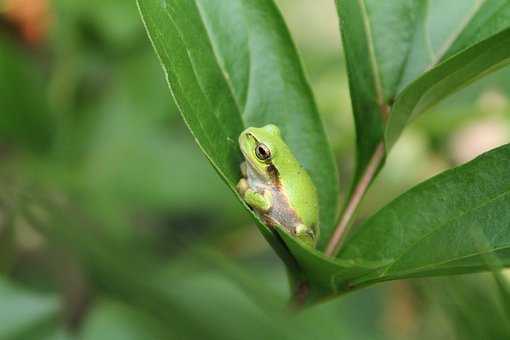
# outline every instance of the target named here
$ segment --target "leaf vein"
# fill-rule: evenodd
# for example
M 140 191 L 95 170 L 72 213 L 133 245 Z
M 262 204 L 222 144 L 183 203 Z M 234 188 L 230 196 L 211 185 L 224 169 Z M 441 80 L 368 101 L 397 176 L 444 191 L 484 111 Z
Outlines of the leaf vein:
M 224 79 L 229 89 L 229 91 L 233 99 L 237 109 L 238 113 L 242 121 L 242 114 L 243 110 L 241 110 L 241 105 L 238 99 L 235 94 L 233 85 L 230 78 L 228 71 L 225 66 L 220 55 L 217 50 L 217 48 L 213 42 L 212 35 L 209 28 L 206 23 L 203 13 L 203 9 L 197 1 L 193 1 L 206 32 L 210 42 L 211 42 L 211 49 L 215 58 L 216 63 L 221 71 Z
M 376 100 L 379 106 L 383 108 L 384 102 L 384 92 L 381 80 L 380 71 L 375 52 L 374 41 L 373 41 L 371 24 L 369 19 L 368 12 L 366 7 L 365 0 L 358 0 L 358 4 L 360 8 L 363 20 L 365 35 L 366 35 L 368 51 L 372 70 L 372 76 L 374 84 L 374 88 L 376 93 Z
M 489 250 L 485 251 L 480 251 L 467 254 L 460 256 L 454 257 L 450 259 L 413 268 L 413 270 L 398 272 L 393 273 L 393 275 L 388 276 L 396 276 L 413 274 L 418 273 L 423 270 L 429 269 L 433 269 L 433 267 L 438 267 L 437 269 L 445 269 L 444 267 L 442 268 L 439 267 L 459 260 L 467 259 L 471 257 L 479 256 L 484 255 L 489 255 L 501 250 L 504 250 L 510 248 L 510 242 L 509 244 L 505 244 L 498 247 L 495 247 Z M 467 267 L 469 266 L 464 266 Z
M 470 213 L 485 207 L 490 204 L 510 194 L 510 191 L 505 191 L 485 201 L 473 209 L 466 211 L 459 215 L 446 221 L 435 228 L 412 244 L 399 255 L 381 274 L 380 276 L 385 276 L 390 270 L 394 266 L 406 255 L 425 239 L 442 230 L 446 225 L 446 229 L 447 228 L 453 225 L 449 223 L 456 221 Z
M 461 23 L 459 27 L 447 38 L 445 42 L 441 47 L 435 54 L 435 58 L 432 63 L 428 65 L 427 69 L 431 68 L 441 60 L 444 56 L 448 50 L 464 31 L 472 20 L 478 13 L 480 9 L 487 0 L 475 0 L 475 3 L 471 11 L 464 19 Z

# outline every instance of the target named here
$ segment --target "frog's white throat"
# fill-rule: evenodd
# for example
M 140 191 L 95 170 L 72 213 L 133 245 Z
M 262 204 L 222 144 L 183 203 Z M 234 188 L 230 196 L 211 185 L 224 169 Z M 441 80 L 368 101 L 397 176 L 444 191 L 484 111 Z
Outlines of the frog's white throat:
M 270 176 L 269 178 L 268 174 L 261 174 L 248 160 L 247 163 L 247 172 L 248 178 L 252 178 L 254 180 L 258 182 L 264 182 L 266 183 L 270 181 Z

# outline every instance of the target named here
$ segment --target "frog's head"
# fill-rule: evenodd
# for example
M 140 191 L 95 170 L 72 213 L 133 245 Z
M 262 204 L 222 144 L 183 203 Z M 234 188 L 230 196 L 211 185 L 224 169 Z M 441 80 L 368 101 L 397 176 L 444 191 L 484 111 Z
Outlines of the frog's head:
M 278 170 L 276 164 L 278 164 L 278 160 L 286 150 L 286 146 L 282 139 L 279 128 L 276 125 L 270 124 L 260 128 L 249 127 L 240 134 L 239 140 L 240 148 L 246 160 L 257 173 L 262 177 L 268 179 L 275 179 L 278 175 Z

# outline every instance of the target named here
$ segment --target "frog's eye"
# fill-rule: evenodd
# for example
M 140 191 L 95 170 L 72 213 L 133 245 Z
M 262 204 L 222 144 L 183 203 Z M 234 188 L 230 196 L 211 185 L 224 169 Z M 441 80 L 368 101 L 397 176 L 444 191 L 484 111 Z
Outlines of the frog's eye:
M 267 161 L 271 159 L 271 153 L 270 149 L 264 144 L 260 143 L 256 145 L 255 150 L 256 155 L 259 160 L 263 161 Z

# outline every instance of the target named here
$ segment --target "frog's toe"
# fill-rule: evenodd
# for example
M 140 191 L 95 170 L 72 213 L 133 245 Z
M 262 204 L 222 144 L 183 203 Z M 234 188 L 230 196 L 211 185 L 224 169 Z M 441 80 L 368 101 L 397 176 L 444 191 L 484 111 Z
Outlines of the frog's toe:
M 316 243 L 316 235 L 313 229 L 303 224 L 300 224 L 295 227 L 295 231 L 296 237 L 307 244 L 312 247 L 315 247 Z

